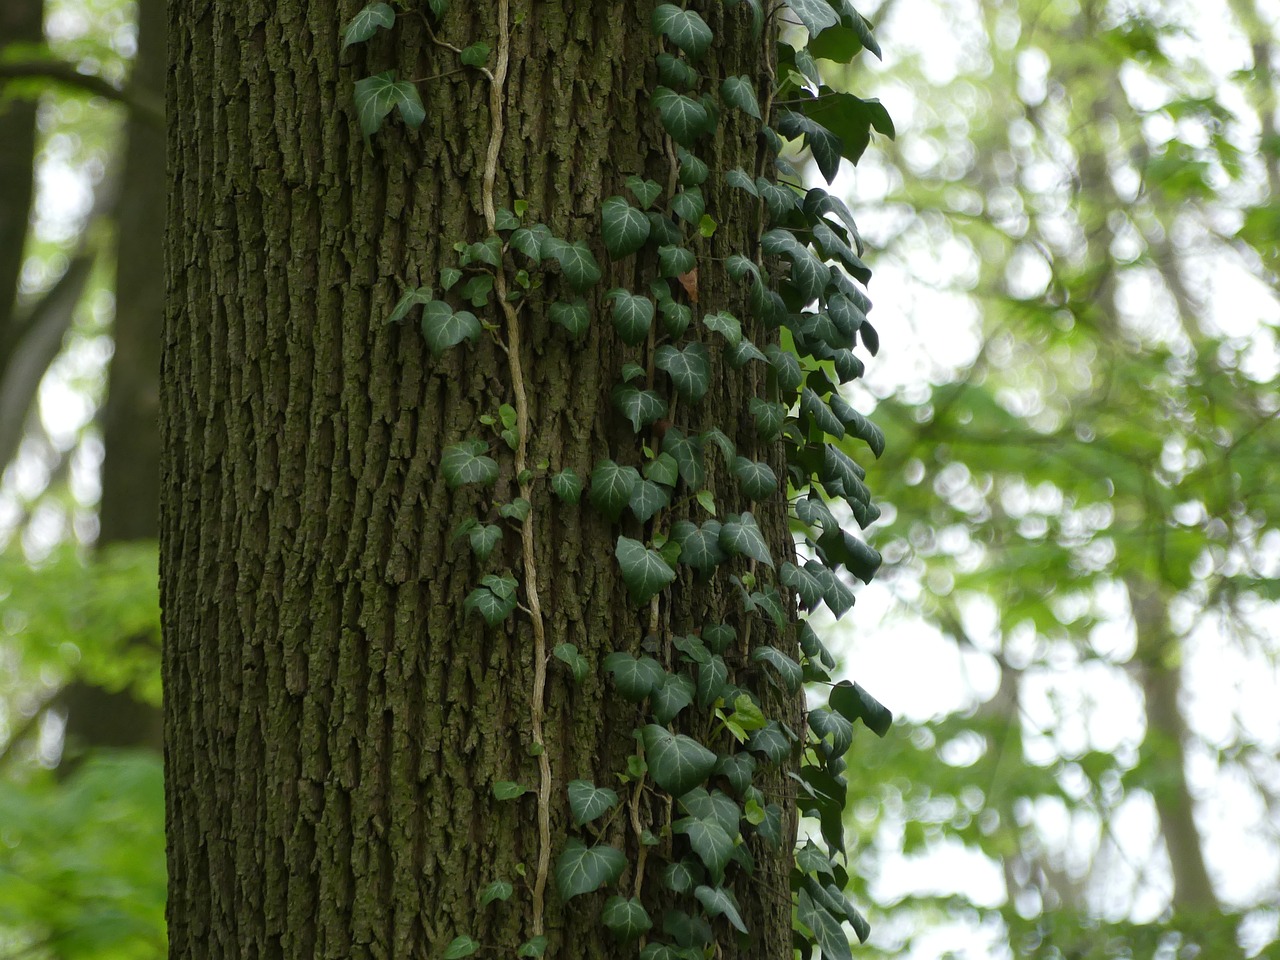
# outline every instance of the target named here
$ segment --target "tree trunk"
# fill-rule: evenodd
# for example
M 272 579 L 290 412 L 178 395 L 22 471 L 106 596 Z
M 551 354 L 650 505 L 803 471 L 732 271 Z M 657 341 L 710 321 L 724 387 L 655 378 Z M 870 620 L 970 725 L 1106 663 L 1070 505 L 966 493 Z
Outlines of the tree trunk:
M 508 469 L 493 494 L 445 486 L 439 462 L 444 447 L 485 433 L 477 418 L 514 401 L 510 362 L 488 337 L 432 357 L 416 327 L 384 324 L 406 287 L 438 286 L 439 270 L 456 265 L 455 242 L 484 239 L 483 180 L 491 127 L 488 82 L 432 39 L 415 15 L 342 55 L 340 29 L 359 5 L 318 0 L 183 0 L 170 5 L 168 296 L 162 378 L 162 582 L 172 957 L 438 957 L 459 934 L 509 957 L 541 924 L 530 904 L 540 853 L 537 793 L 499 803 L 495 782 L 540 783 L 531 713 L 536 650 L 572 642 L 591 665 L 581 685 L 550 660 L 542 725 L 550 771 L 552 856 L 571 834 L 565 784 L 577 778 L 615 787 L 641 714 L 615 696 L 599 664 L 613 649 L 636 650 L 655 621 L 628 599 L 613 556 L 616 530 L 588 505 L 564 506 L 535 483 L 530 538 L 546 635 L 539 641 L 523 613 L 489 629 L 462 604 L 484 573 L 522 569 L 521 535 L 510 531 L 484 565 L 451 532 L 520 492 Z M 499 207 L 527 200 L 529 215 L 563 239 L 588 241 L 606 270 L 600 289 L 636 284 L 636 260 L 609 266 L 599 240 L 600 204 L 637 172 L 666 183 L 671 160 L 649 101 L 657 43 L 648 24 L 653 4 L 510 1 L 510 72 L 503 97 L 505 124 L 493 194 Z M 540 303 L 573 295 L 554 275 L 521 314 L 518 358 L 527 379 L 529 461 L 587 476 L 602 456 L 638 465 L 640 445 L 608 400 L 622 364 L 645 356 L 617 339 L 598 294 L 586 339 L 572 342 Z M 790 956 L 789 842 L 774 851 L 755 849 L 756 878 L 736 890 L 754 940 L 737 957 Z M 415 133 L 392 119 L 363 145 L 349 94 L 355 80 L 389 69 L 420 82 L 427 119 Z M 545 912 L 548 957 L 585 958 L 628 956 L 599 927 L 600 893 L 563 904 L 549 884 Z M 705 72 L 761 75 L 771 38 L 753 39 L 747 9 L 714 6 L 707 17 L 718 37 Z M 739 375 L 712 388 L 689 427 L 721 426 L 782 477 L 781 450 L 756 448 L 742 411 L 761 381 Z M 704 188 L 720 229 L 705 249 L 701 303 L 736 303 L 713 259 L 750 246 L 759 224 L 733 216 L 727 192 L 713 182 Z M 434 33 L 444 43 L 498 42 L 497 5 L 455 5 Z M 726 114 L 713 145 L 713 168 L 757 167 L 754 130 Z M 657 617 L 664 631 L 687 632 L 728 608 L 729 590 L 704 590 Z M 639 846 L 623 814 L 600 837 L 629 854 L 621 888 L 632 893 Z M 779 558 L 791 550 L 781 495 L 756 509 Z M 518 887 L 511 901 L 479 907 L 480 890 L 500 878 Z M 493 302 L 476 313 L 502 328 L 503 314 Z M 656 902 L 657 877 L 647 877 L 642 898 Z M 623 533 L 645 536 L 633 519 Z
M 0 104 L 0 142 L 5 146 L 0 152 L 0 374 L 5 370 L 21 332 L 14 327 L 14 310 L 28 227 L 34 180 L 36 101 L 11 98 Z M 0 36 L 5 44 L 40 44 L 43 40 L 43 0 L 8 0 L 0 10 Z

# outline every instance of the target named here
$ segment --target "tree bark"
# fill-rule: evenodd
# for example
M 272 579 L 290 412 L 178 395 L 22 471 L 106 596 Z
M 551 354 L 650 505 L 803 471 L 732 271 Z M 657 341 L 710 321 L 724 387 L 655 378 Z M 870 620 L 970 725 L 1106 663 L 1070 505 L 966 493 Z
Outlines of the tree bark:
M 34 181 L 36 102 L 28 99 L 10 99 L 0 107 L 0 143 L 4 143 L 4 150 L 0 151 L 0 373 L 5 370 L 19 335 L 14 326 L 14 310 L 29 221 Z M 8 44 L 39 44 L 43 39 L 43 0 L 7 0 L 0 12 L 0 37 Z
M 494 782 L 538 783 L 530 716 L 534 639 L 521 613 L 492 630 L 463 612 L 463 600 L 484 573 L 521 568 L 520 536 L 509 531 L 488 564 L 479 564 L 451 531 L 517 493 L 507 471 L 493 493 L 448 489 L 439 473 L 442 448 L 485 432 L 477 418 L 512 400 L 508 361 L 489 339 L 432 357 L 415 327 L 383 323 L 406 286 L 437 285 L 440 268 L 455 265 L 454 242 L 483 240 L 482 181 L 490 130 L 488 83 L 429 37 L 415 16 L 342 55 L 340 29 L 358 4 L 296 0 L 186 0 L 170 4 L 168 291 L 161 396 L 163 451 L 161 550 L 172 957 L 438 957 L 454 936 L 470 935 L 509 957 L 533 928 L 528 892 L 539 853 L 535 794 L 497 803 Z M 506 124 L 494 192 L 499 207 L 521 200 L 556 236 L 589 242 L 607 271 L 599 290 L 637 283 L 635 260 L 609 266 L 598 238 L 600 204 L 636 172 L 666 183 L 670 160 L 647 96 L 654 83 L 650 3 L 511 2 L 511 71 L 503 95 Z M 613 557 L 616 530 L 588 505 L 560 505 L 538 484 L 531 515 L 547 648 L 573 642 L 592 667 L 580 686 L 551 662 L 543 723 L 551 771 L 553 853 L 571 836 L 564 787 L 575 777 L 615 785 L 640 714 L 613 696 L 599 663 L 613 649 L 637 650 L 651 619 L 628 599 Z M 598 294 L 586 340 L 572 343 L 539 302 L 572 295 L 553 276 L 521 316 L 521 361 L 528 380 L 530 460 L 587 474 L 602 456 L 638 464 L 639 443 L 608 401 L 622 364 L 644 356 L 616 339 Z M 790 956 L 787 841 L 779 851 L 756 850 L 756 879 L 736 891 L 754 938 L 736 957 Z M 353 81 L 387 69 L 419 79 L 427 118 L 416 133 L 392 120 L 363 145 L 349 95 Z M 624 956 L 598 925 L 599 893 L 563 905 L 550 886 L 545 915 L 550 957 L 593 958 Z M 707 16 L 718 37 L 707 71 L 759 75 L 770 38 L 752 39 L 747 9 L 713 6 Z M 742 412 L 761 380 L 734 375 L 699 404 L 692 430 L 718 424 L 783 476 L 779 448 L 756 449 Z M 708 206 L 721 224 L 704 263 L 750 246 L 756 224 L 735 215 L 726 192 L 709 183 Z M 435 35 L 458 46 L 499 36 L 495 5 L 454 5 Z M 728 591 L 703 590 L 663 611 L 662 630 L 685 633 L 728 608 Z M 713 168 L 756 167 L 755 131 L 726 115 L 714 144 Z M 778 558 L 791 550 L 781 496 L 758 511 Z M 639 850 L 623 815 L 601 837 L 629 852 L 628 894 Z M 733 305 L 727 278 L 704 266 L 701 303 Z M 479 891 L 498 878 L 518 885 L 512 901 L 479 909 Z M 482 315 L 500 326 L 503 314 L 491 304 Z

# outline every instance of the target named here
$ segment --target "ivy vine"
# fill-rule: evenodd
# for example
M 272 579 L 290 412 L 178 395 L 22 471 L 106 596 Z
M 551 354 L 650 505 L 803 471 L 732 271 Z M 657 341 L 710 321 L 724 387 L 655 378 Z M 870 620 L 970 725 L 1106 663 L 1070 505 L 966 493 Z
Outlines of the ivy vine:
M 858 683 L 831 681 L 836 662 L 804 616 L 823 604 L 839 619 L 854 603 L 846 575 L 869 582 L 880 555 L 842 525 L 833 504 L 842 504 L 861 528 L 878 518 L 861 467 L 839 444 L 851 436 L 880 456 L 883 434 L 840 397 L 840 386 L 864 373 L 854 347 L 877 353 L 861 238 L 847 205 L 820 187 L 806 188 L 785 149 L 788 140 L 806 152 L 830 184 L 844 158 L 856 163 L 875 131 L 893 137 L 893 125 L 882 104 L 825 86 L 816 59 L 847 63 L 863 49 L 880 55 L 870 25 L 847 0 L 737 0 L 761 46 L 762 75 L 709 77 L 699 71 L 717 37 L 694 4 L 656 3 L 651 18 L 656 77 L 650 102 L 666 138 L 667 184 L 635 175 L 600 205 L 598 238 L 570 240 L 533 221 L 523 200 L 499 208 L 494 193 L 505 123 L 504 96 L 511 46 L 509 0 L 496 0 L 498 37 L 461 46 L 437 35 L 449 0 L 428 0 L 424 5 L 370 3 L 343 28 L 344 48 L 395 28 L 399 16 L 420 16 L 432 41 L 488 81 L 490 118 L 481 193 L 486 236 L 456 243 L 457 265 L 440 271 L 439 286 L 405 289 L 387 322 L 416 321 L 433 356 L 489 336 L 508 360 L 511 396 L 481 420 L 494 437 L 472 436 L 445 449 L 439 467 L 448 486 L 494 485 L 501 472 L 497 456 L 510 456 L 519 493 L 490 519 L 469 518 L 455 533 L 485 563 L 511 527 L 520 535 L 520 570 L 488 572 L 466 599 L 465 608 L 493 628 L 518 612 L 531 624 L 534 678 L 528 701 L 538 781 L 533 789 L 509 780 L 492 785 L 498 801 L 536 794 L 538 854 L 531 885 L 531 928 L 518 956 L 539 957 L 546 950 L 545 899 L 549 881 L 565 901 L 616 885 L 631 865 L 632 885 L 605 898 L 599 921 L 621 943 L 638 942 L 642 960 L 704 959 L 723 938 L 749 934 L 733 886 L 754 872 L 747 837 L 776 847 L 783 838 L 782 811 L 757 785 L 765 768 L 801 761 L 790 773 L 800 808 L 818 827 L 795 851 L 791 880 L 797 949 L 835 959 L 852 957 L 844 923 L 865 940 L 868 924 L 845 894 L 843 818 L 847 794 L 845 759 L 857 720 L 883 736 L 893 718 Z M 547 492 L 569 507 L 583 498 L 615 525 L 629 512 L 644 526 L 645 540 L 618 534 L 613 555 L 632 601 L 648 609 L 649 635 L 642 644 L 608 654 L 602 664 L 617 692 L 643 713 L 634 750 L 615 788 L 582 780 L 556 785 L 543 738 L 547 667 L 553 658 L 580 684 L 591 666 L 571 643 L 549 650 L 538 587 L 536 499 Z M 637 437 L 636 446 L 592 465 L 589 476 L 529 461 L 530 421 L 520 317 L 534 288 L 555 291 L 546 314 L 573 338 L 602 321 L 645 356 L 621 368 L 610 402 Z M 719 361 L 732 370 L 763 364 L 768 388 L 742 411 L 760 446 L 781 443 L 787 453 L 785 478 L 717 428 L 697 428 L 697 406 L 710 389 Z M 740 615 L 674 636 L 658 613 L 667 592 L 679 588 L 681 566 L 699 583 L 722 576 L 740 602 Z M 356 119 L 366 141 L 394 114 L 412 129 L 426 118 L 416 82 L 386 71 L 354 83 Z M 697 153 L 729 110 L 757 123 L 761 148 L 755 170 L 715 170 Z M 754 225 L 752 246 L 716 260 L 703 251 L 727 212 L 711 210 L 702 187 L 710 181 L 742 194 Z M 723 503 L 773 503 L 784 483 L 806 560 L 775 559 L 752 511 L 724 512 Z M 592 240 L 615 262 L 646 254 L 647 287 L 607 291 L 607 317 L 595 317 L 584 294 L 603 280 Z M 828 704 L 809 711 L 802 731 L 764 712 L 769 684 L 795 695 L 805 682 L 829 687 Z M 744 319 L 722 309 L 698 314 L 698 271 L 722 271 L 742 292 Z M 575 835 L 553 852 L 550 824 L 553 795 L 565 795 Z M 636 862 L 602 839 L 605 825 L 622 815 L 635 837 Z M 709 489 L 707 456 L 719 452 L 736 491 Z M 645 883 L 659 883 L 667 903 L 658 933 L 646 904 Z M 469 932 L 459 934 L 442 953 L 447 960 L 469 956 L 483 947 Z M 514 885 L 499 877 L 485 887 L 479 906 L 511 898 Z

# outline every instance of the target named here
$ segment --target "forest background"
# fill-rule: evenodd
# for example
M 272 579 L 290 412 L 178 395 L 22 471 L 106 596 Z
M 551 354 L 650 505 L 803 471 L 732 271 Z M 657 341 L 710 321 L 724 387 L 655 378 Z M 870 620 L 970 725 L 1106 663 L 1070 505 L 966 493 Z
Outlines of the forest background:
M 819 60 L 827 84 L 881 97 L 896 121 L 896 140 L 879 139 L 839 180 L 868 242 L 885 342 L 876 370 L 846 398 L 885 430 L 888 449 L 874 469 L 883 515 L 868 534 L 887 562 L 848 620 L 828 632 L 848 674 L 873 689 L 900 718 L 886 740 L 856 739 L 848 825 L 859 844 L 852 893 L 872 910 L 866 957 L 1256 957 L 1280 951 L 1280 471 L 1280 301 L 1280 148 L 1274 68 L 1280 4 L 1251 0 L 1206 3 L 1068 0 L 887 0 L 867 9 L 885 58 L 861 57 L 847 70 Z M 0 958 L 145 958 L 165 955 L 154 495 L 163 205 L 164 4 L 156 0 L 8 0 L 0 14 L 0 899 Z

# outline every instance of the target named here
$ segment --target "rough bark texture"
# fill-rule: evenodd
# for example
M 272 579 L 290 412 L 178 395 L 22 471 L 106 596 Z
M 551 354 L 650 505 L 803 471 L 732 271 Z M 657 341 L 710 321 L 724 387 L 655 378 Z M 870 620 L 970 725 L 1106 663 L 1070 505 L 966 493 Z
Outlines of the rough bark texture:
M 155 539 L 158 535 L 160 437 L 158 420 L 160 351 L 164 305 L 164 273 L 156 267 L 162 261 L 165 218 L 165 132 L 154 119 L 133 111 L 126 122 L 121 195 L 128 199 L 116 213 L 116 308 L 112 332 L 114 349 L 108 369 L 108 395 L 100 419 L 105 449 L 97 547 L 107 548 L 116 543 Z M 135 699 L 128 690 L 111 691 L 79 681 L 66 689 L 60 699 L 67 712 L 67 746 L 162 747 L 162 720 L 159 709 Z M 139 5 L 139 45 L 130 80 L 130 89 L 153 100 L 160 97 L 166 73 L 166 10 L 163 0 L 143 0 Z M 154 644 L 152 638 L 141 638 L 135 642 Z
M 491 630 L 461 607 L 483 573 L 519 569 L 519 536 L 512 531 L 485 565 L 450 534 L 468 516 L 491 518 L 516 485 L 507 471 L 493 492 L 447 488 L 438 471 L 441 449 L 485 430 L 476 419 L 512 398 L 505 359 L 489 340 L 432 358 L 415 327 L 382 323 L 406 285 L 434 285 L 457 240 L 482 240 L 481 177 L 489 130 L 487 82 L 429 39 L 415 17 L 342 56 L 339 29 L 360 4 L 296 0 L 184 0 L 170 4 L 168 292 L 162 383 L 162 602 L 164 611 L 171 952 L 174 957 L 437 957 L 454 936 L 467 933 L 509 954 L 530 934 L 529 898 L 516 869 L 537 862 L 534 795 L 501 804 L 491 797 L 495 781 L 538 782 L 530 747 L 531 631 L 522 614 Z M 600 203 L 636 172 L 666 183 L 669 164 L 647 96 L 655 81 L 649 0 L 626 3 L 512 1 L 511 68 L 495 199 L 500 207 L 520 198 L 557 236 L 590 241 L 607 273 L 597 293 L 635 280 L 636 259 L 609 267 L 598 238 Z M 578 687 L 552 662 L 545 702 L 555 853 L 570 832 L 564 786 L 575 777 L 613 784 L 640 715 L 611 694 L 599 662 L 614 649 L 638 648 L 650 618 L 628 600 L 612 554 L 617 531 L 589 507 L 562 507 L 540 483 L 533 508 L 547 644 L 575 643 L 593 668 Z M 521 315 L 531 412 L 530 459 L 587 475 L 601 456 L 638 464 L 639 443 L 608 401 L 622 363 L 643 354 L 617 341 L 600 308 L 584 341 L 572 343 L 536 303 Z M 790 912 L 784 852 L 756 851 L 758 880 L 736 891 L 755 939 L 735 956 L 790 956 Z M 391 120 L 365 149 L 353 118 L 352 81 L 390 68 L 421 83 L 427 121 L 416 133 Z M 603 893 L 561 904 L 551 887 L 547 907 L 548 957 L 621 957 L 596 919 Z M 746 7 L 724 12 L 718 3 L 706 13 L 719 38 L 708 72 L 760 74 L 762 45 L 750 37 Z M 698 405 L 693 430 L 716 424 L 736 435 L 757 382 L 735 373 Z M 436 34 L 460 46 L 497 37 L 494 5 L 456 5 Z M 757 224 L 709 189 L 710 210 L 723 225 L 705 259 L 750 248 Z M 756 144 L 746 127 L 726 119 L 708 162 L 754 169 Z M 676 633 L 728 605 L 721 591 L 700 590 L 660 617 Z M 780 558 L 791 549 L 781 500 L 756 510 Z M 718 268 L 703 267 L 702 305 L 735 303 Z M 478 892 L 499 877 L 518 884 L 511 902 L 478 909 Z M 603 838 L 637 854 L 621 816 Z M 755 450 L 743 426 L 742 449 L 781 468 L 777 450 Z M 552 276 L 544 299 L 567 293 Z M 622 532 L 645 535 L 633 519 Z
M 0 106 L 0 142 L 5 146 L 0 152 L 0 372 L 5 369 L 19 331 L 13 328 L 14 309 L 27 232 L 32 195 L 36 129 L 34 100 L 10 99 Z M 39 44 L 43 39 L 43 0 L 8 0 L 0 10 L 0 44 Z

